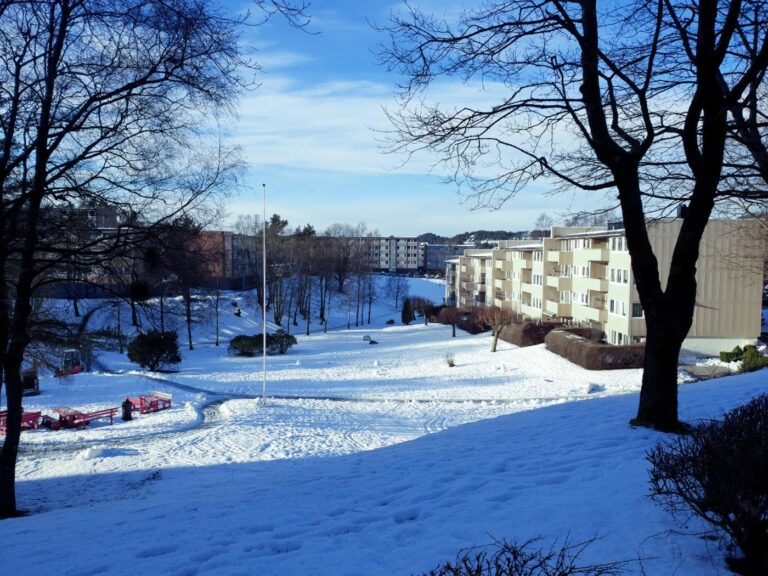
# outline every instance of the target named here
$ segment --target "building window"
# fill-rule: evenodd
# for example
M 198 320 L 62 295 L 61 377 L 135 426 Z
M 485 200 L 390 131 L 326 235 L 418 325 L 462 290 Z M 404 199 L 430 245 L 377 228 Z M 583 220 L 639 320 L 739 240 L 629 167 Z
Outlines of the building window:
M 589 301 L 587 293 L 574 291 L 572 293 L 572 302 L 586 306 Z
M 540 251 L 537 251 L 533 252 L 533 261 L 538 262 L 544 261 L 543 260 L 543 253 Z
M 612 251 L 627 251 L 626 240 L 624 236 L 620 236 L 618 237 L 612 237 L 610 242 L 610 246 Z
M 633 303 L 632 306 L 632 317 L 635 318 L 643 318 L 644 316 L 644 312 L 641 304 L 639 303 Z
M 629 278 L 629 271 L 626 269 L 621 269 L 609 268 L 609 274 L 610 282 L 624 284 L 628 284 Z
M 625 317 L 627 316 L 627 307 L 625 301 L 610 299 L 609 302 L 609 313 Z

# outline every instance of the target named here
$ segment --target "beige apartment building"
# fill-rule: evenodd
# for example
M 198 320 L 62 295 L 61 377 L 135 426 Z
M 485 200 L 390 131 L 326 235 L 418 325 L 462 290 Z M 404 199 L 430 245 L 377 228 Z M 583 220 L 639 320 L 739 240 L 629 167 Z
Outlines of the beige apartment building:
M 495 250 L 469 250 L 461 257 L 449 260 L 446 267 L 446 303 L 461 307 L 496 306 L 508 309 L 532 319 L 563 320 L 602 329 L 609 343 L 618 345 L 643 342 L 646 335 L 644 315 L 635 286 L 623 228 L 619 224 L 600 228 L 553 227 L 551 237 L 535 242 L 500 242 Z M 766 248 L 764 236 L 755 222 L 714 220 L 708 224 L 702 239 L 697 273 L 698 291 L 693 323 L 683 347 L 687 350 L 711 354 L 756 341 L 760 334 L 763 270 Z M 649 223 L 649 235 L 662 275 L 662 286 L 666 285 L 667 273 L 682 220 L 669 219 Z

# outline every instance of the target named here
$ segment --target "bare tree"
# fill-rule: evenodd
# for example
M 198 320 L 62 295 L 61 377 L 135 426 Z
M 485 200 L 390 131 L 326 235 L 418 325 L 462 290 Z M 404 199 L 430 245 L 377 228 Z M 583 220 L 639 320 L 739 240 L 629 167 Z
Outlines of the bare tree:
M 455 307 L 446 306 L 441 309 L 438 318 L 438 322 L 451 325 L 452 329 L 452 337 L 456 337 L 456 327 L 459 321 L 466 313 L 466 311 Z
M 645 314 L 647 335 L 643 382 L 635 423 L 667 430 L 678 429 L 677 363 L 679 352 L 692 323 L 696 294 L 696 269 L 700 240 L 717 200 L 738 197 L 765 197 L 765 187 L 751 184 L 766 181 L 759 172 L 761 149 L 747 134 L 766 126 L 765 72 L 768 65 L 768 31 L 765 3 L 752 0 L 645 0 L 598 6 L 597 0 L 510 0 L 467 11 L 456 23 L 438 20 L 413 8 L 394 16 L 389 30 L 391 43 L 382 53 L 386 63 L 406 75 L 402 88 L 403 108 L 390 115 L 394 124 L 393 149 L 412 153 L 424 149 L 435 150 L 450 168 L 456 182 L 483 204 L 501 205 L 527 184 L 545 177 L 567 188 L 618 196 L 635 280 Z M 500 96 L 490 105 L 473 102 L 450 110 L 425 104 L 419 93 L 437 80 L 452 75 L 482 81 Z M 649 240 L 647 213 L 662 213 L 684 202 L 688 205 L 668 271 L 666 288 Z M 500 167 L 490 178 L 478 173 L 479 165 Z M 750 112 L 733 119 L 736 108 Z
M 399 309 L 399 302 L 401 298 L 407 298 L 409 291 L 409 283 L 407 277 L 396 275 L 389 275 L 387 277 L 384 289 L 386 294 L 394 300 L 394 308 Z
M 45 215 L 96 199 L 143 216 L 142 229 L 151 228 L 151 221 L 167 221 L 186 211 L 197 209 L 213 193 L 231 184 L 227 177 L 234 158 L 219 144 L 211 151 L 197 135 L 209 112 L 227 111 L 241 83 L 237 72 L 251 65 L 239 54 L 237 29 L 240 21 L 225 17 L 208 4 L 187 0 L 168 2 L 152 0 L 11 0 L 0 2 L 0 266 L 0 354 L 8 403 L 7 432 L 0 457 L 0 518 L 16 514 L 15 472 L 20 435 L 21 391 L 20 369 L 29 340 L 28 327 L 39 279 L 63 261 L 65 245 L 55 241 L 42 249 L 41 244 L 46 238 Z M 138 222 L 121 223 L 109 238 L 94 238 L 76 248 L 79 254 L 105 254 L 107 245 L 115 248 L 128 245 Z M 282 4 L 278 1 L 261 3 L 272 10 Z
M 543 212 L 537 218 L 534 224 L 534 228 L 532 232 L 532 237 L 537 238 L 546 237 L 550 234 L 550 230 L 554 223 L 554 220 L 547 213 Z
M 492 338 L 491 352 L 496 352 L 498 340 L 501 333 L 504 328 L 512 324 L 516 320 L 516 315 L 510 310 L 495 306 L 483 308 L 476 308 L 472 311 L 475 322 L 480 328 L 491 328 Z

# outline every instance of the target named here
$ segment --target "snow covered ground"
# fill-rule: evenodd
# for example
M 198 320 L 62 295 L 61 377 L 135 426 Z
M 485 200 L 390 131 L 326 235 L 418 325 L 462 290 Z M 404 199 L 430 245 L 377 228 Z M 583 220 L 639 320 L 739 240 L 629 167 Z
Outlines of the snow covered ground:
M 117 406 L 124 397 L 160 389 L 174 394 L 174 408 L 127 422 L 96 422 L 87 431 L 25 431 L 19 465 L 18 501 L 34 514 L 0 523 L 0 539 L 5 545 L 4 572 L 21 573 L 33 558 L 37 571 L 63 571 L 75 574 L 135 574 L 382 575 L 419 573 L 453 558 L 459 550 L 504 538 L 522 540 L 541 535 L 543 544 L 599 538 L 584 554 L 584 563 L 628 560 L 627 573 L 694 575 L 727 572 L 715 542 L 695 536 L 703 527 L 691 522 L 684 529 L 649 500 L 644 453 L 664 435 L 626 425 L 636 408 L 641 371 L 589 372 L 539 347 L 521 349 L 501 343 L 499 352 L 491 355 L 489 335 L 470 336 L 439 325 L 388 326 L 383 322 L 400 315 L 382 303 L 371 326 L 335 329 L 323 334 L 316 326 L 285 356 L 269 357 L 268 404 L 261 405 L 261 360 L 229 357 L 225 340 L 237 333 L 258 331 L 257 312 L 243 308 L 243 316 L 226 315 L 223 346 L 213 347 L 209 325 L 197 327 L 198 349 L 184 352 L 180 373 L 149 377 L 115 353 L 101 353 L 99 361 L 115 372 L 43 379 L 41 396 L 27 399 L 25 409 L 47 411 L 62 404 L 83 409 Z M 713 417 L 768 389 L 765 371 L 681 386 L 681 416 L 689 421 Z M 441 285 L 414 281 L 412 292 L 439 300 Z M 457 366 L 448 368 L 444 353 L 453 352 Z

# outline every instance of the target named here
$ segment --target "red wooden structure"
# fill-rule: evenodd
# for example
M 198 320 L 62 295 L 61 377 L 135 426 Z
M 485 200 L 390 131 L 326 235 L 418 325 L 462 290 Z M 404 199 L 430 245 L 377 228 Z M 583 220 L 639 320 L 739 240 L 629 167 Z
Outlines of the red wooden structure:
M 41 418 L 41 412 L 23 412 L 21 419 L 21 429 L 38 429 Z M 5 435 L 7 427 L 7 411 L 0 411 L 0 435 Z
M 149 395 L 141 395 L 137 397 L 131 397 L 125 398 L 133 405 L 133 411 L 137 410 L 142 414 L 152 413 L 171 408 L 172 398 L 171 394 L 156 391 Z
M 83 412 L 67 407 L 59 407 L 52 410 L 59 415 L 58 421 L 50 417 L 44 417 L 42 424 L 52 429 L 67 428 L 86 428 L 91 421 L 105 418 L 109 418 L 111 426 L 115 415 L 118 413 L 118 408 L 114 407 L 88 412 Z

